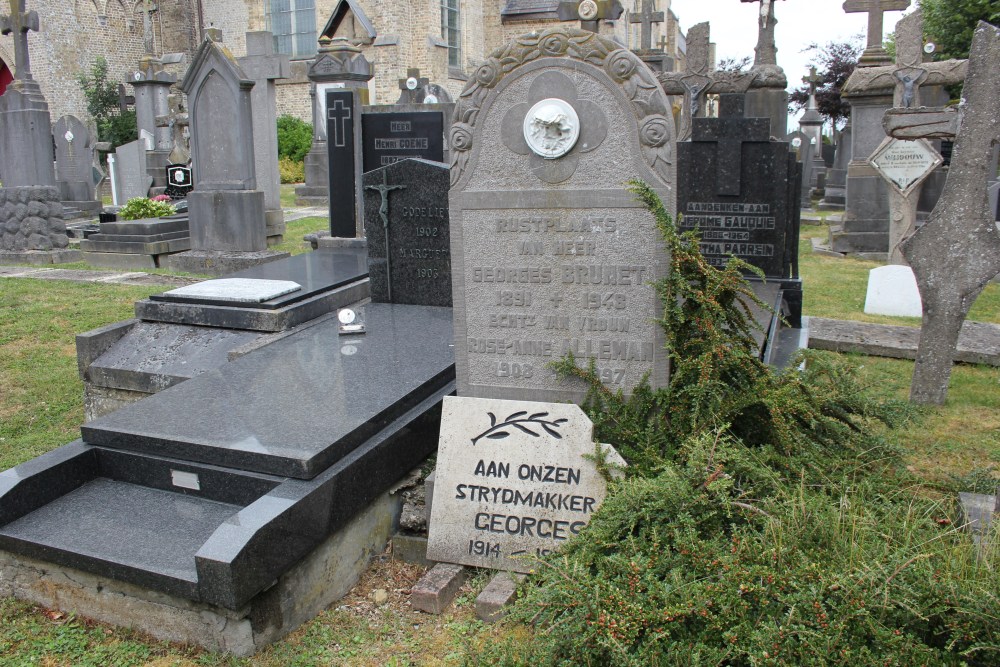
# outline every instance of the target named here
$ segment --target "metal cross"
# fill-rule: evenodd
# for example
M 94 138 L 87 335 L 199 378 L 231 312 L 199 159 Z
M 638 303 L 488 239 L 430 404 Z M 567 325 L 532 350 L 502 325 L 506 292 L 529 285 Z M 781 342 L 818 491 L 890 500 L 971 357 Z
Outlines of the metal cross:
M 387 171 L 382 171 L 383 183 L 379 185 L 371 185 L 365 186 L 365 190 L 371 190 L 379 192 L 381 199 L 379 214 L 383 223 L 383 227 L 386 261 L 386 274 L 387 298 L 391 304 L 392 300 L 391 259 L 389 237 L 389 191 L 406 189 L 407 186 L 401 185 L 389 185 L 387 181 Z
M 654 12 L 654 0 L 643 0 L 641 13 L 632 13 L 629 18 L 629 22 L 633 24 L 641 24 L 640 49 L 649 51 L 652 47 L 652 25 L 655 23 L 661 23 L 665 20 L 663 11 Z
M 15 73 L 15 80 L 28 81 L 32 80 L 30 68 L 27 32 L 32 31 L 39 31 L 39 18 L 36 11 L 26 11 L 25 0 L 10 0 L 10 16 L 0 17 L 0 34 L 6 35 L 14 33 L 14 51 L 16 68 Z

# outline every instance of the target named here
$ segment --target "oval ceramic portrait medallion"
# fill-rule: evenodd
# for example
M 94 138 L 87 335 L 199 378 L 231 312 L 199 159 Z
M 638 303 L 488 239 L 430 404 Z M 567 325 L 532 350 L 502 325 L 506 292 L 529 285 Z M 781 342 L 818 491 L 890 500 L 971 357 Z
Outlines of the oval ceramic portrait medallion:
M 548 98 L 538 102 L 530 108 L 523 121 L 523 132 L 526 143 L 533 152 L 546 159 L 554 159 L 563 156 L 572 149 L 580 135 L 580 121 L 575 109 L 566 101 L 555 98 Z

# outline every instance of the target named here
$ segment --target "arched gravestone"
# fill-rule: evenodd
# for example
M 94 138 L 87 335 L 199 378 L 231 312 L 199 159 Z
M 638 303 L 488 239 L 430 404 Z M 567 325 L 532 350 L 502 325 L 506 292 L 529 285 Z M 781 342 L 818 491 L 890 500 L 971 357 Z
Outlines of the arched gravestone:
M 651 216 L 625 187 L 629 179 L 640 179 L 656 190 L 671 213 L 675 206 L 674 125 L 666 98 L 651 71 L 637 56 L 596 34 L 575 29 L 557 28 L 520 37 L 494 53 L 478 70 L 459 98 L 449 139 L 452 152 L 450 207 L 457 374 L 459 395 L 526 400 L 582 400 L 582 382 L 559 379 L 546 365 L 572 351 L 580 366 L 592 359 L 610 388 L 630 390 L 648 372 L 653 385 L 665 384 L 668 373 L 662 333 L 654 321 L 661 309 L 651 282 L 662 276 L 669 261 Z

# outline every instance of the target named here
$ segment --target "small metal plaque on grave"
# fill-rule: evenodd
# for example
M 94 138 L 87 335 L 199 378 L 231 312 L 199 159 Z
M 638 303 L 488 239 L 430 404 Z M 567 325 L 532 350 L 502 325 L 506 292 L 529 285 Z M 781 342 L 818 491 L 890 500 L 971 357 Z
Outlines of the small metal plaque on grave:
M 189 298 L 193 300 L 203 300 L 242 303 L 259 303 L 270 300 L 301 289 L 301 285 L 293 281 L 231 278 L 223 279 L 209 280 L 168 291 L 165 294 L 175 297 Z
M 886 138 L 868 161 L 883 178 L 904 197 L 908 195 L 939 166 L 943 163 L 943 158 L 930 143 L 923 139 L 905 140 Z

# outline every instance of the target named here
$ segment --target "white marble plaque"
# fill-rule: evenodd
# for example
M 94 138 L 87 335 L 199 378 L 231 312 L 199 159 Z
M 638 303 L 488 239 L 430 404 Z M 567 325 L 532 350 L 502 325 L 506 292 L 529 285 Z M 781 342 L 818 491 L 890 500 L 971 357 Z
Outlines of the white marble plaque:
M 444 398 L 427 556 L 429 560 L 524 572 L 534 569 L 538 557 L 552 552 L 583 529 L 606 495 L 606 482 L 588 457 L 594 453 L 593 424 L 578 405 L 459 397 Z M 624 467 L 625 463 L 610 445 L 603 445 L 608 462 Z
M 912 268 L 904 265 L 887 265 L 871 270 L 870 273 L 864 309 L 864 313 L 894 316 L 922 317 L 922 303 L 917 283 Z
M 886 138 L 872 156 L 870 162 L 879 174 L 905 197 L 942 163 L 943 159 L 928 141 L 922 139 L 906 140 Z
M 258 303 L 270 300 L 301 289 L 301 285 L 292 281 L 229 278 L 223 279 L 209 280 L 165 292 L 166 295 L 195 299 L 207 299 L 219 301 L 227 301 L 239 303 Z

